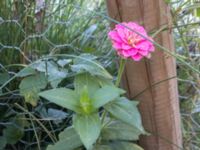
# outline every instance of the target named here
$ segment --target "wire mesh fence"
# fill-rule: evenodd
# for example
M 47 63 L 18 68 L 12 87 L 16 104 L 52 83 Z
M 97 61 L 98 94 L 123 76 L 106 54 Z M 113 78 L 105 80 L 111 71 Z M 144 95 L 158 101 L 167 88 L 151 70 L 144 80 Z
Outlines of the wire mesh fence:
M 55 75 L 66 77 L 62 84 L 67 87 L 73 87 L 71 80 L 76 73 L 63 68 L 64 61 L 71 61 L 74 56 L 78 56 L 84 53 L 89 53 L 96 56 L 96 59 L 111 71 L 116 72 L 112 65 L 113 59 L 113 55 L 110 44 L 108 44 L 107 35 L 107 30 L 110 24 L 92 12 L 99 11 L 97 12 L 106 13 L 105 6 L 102 1 L 60 0 L 17 0 L 0 1 L 1 8 L 0 13 L 0 88 L 0 140 L 2 143 L 2 148 L 10 150 L 13 149 L 22 149 L 27 150 L 38 149 L 44 149 L 49 144 L 58 140 L 57 134 L 71 124 L 71 116 L 72 112 L 52 104 L 44 100 L 38 101 L 37 107 L 33 107 L 29 104 L 25 104 L 23 95 L 20 93 L 19 84 L 24 77 L 19 77 L 18 74 L 22 69 L 39 62 L 40 68 L 36 72 L 41 71 L 41 66 L 49 69 L 53 69 Z M 54 56 L 59 54 L 70 55 L 61 59 Z M 48 82 L 56 82 L 60 79 L 53 77 Z M 39 86 L 45 84 L 41 78 Z M 47 76 L 49 70 L 43 70 Z M 31 84 L 30 89 L 32 90 Z

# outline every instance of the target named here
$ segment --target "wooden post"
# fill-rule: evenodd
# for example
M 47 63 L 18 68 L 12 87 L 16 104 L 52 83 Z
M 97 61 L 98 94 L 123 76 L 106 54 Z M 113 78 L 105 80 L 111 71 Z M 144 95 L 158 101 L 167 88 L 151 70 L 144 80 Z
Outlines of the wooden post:
M 140 141 L 140 145 L 146 150 L 179 150 L 182 146 L 182 142 L 181 129 L 179 107 L 177 87 L 176 68 L 176 64 L 174 58 L 164 53 L 157 48 L 153 54 L 150 60 L 145 59 L 140 62 L 136 62 L 129 60 L 126 66 L 123 78 L 123 86 L 128 92 L 129 98 L 133 98 L 140 101 L 139 107 L 142 117 L 143 124 L 146 130 L 152 134 L 149 136 L 141 136 Z M 170 24 L 170 15 L 168 6 L 164 2 L 164 0 L 107 0 L 107 5 L 109 16 L 121 22 L 133 21 L 137 22 L 145 27 L 147 31 L 150 31 L 158 29 L 163 25 L 167 25 Z M 166 31 L 158 34 L 154 39 L 157 42 L 167 48 L 173 51 L 174 49 L 174 45 L 171 31 Z M 112 22 L 112 27 L 114 25 Z

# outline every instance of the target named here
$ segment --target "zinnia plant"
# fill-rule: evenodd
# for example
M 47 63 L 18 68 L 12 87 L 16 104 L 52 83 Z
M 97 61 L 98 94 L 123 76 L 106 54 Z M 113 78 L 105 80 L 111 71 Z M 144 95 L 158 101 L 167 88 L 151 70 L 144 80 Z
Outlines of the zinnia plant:
M 120 67 L 115 85 L 113 82 L 113 78 L 95 58 L 93 55 L 85 54 L 80 56 L 66 55 L 56 55 L 50 57 L 56 57 L 61 60 L 66 59 L 64 56 L 72 59 L 69 63 L 70 70 L 76 74 L 74 79 L 72 88 L 60 87 L 56 84 L 50 82 L 50 89 L 42 91 L 46 88 L 48 80 L 45 79 L 45 73 L 50 77 L 52 76 L 51 72 L 45 72 L 52 68 L 52 62 L 49 61 L 46 66 L 47 69 L 41 70 L 41 65 L 44 64 L 42 60 L 29 66 L 31 70 L 35 69 L 36 71 L 27 74 L 27 67 L 17 76 L 24 77 L 20 85 L 20 93 L 24 96 L 26 101 L 34 106 L 37 106 L 37 101 L 32 101 L 40 97 L 73 112 L 73 116 L 71 122 L 72 124 L 59 134 L 59 140 L 53 143 L 47 147 L 47 150 L 81 150 L 85 149 L 90 150 L 141 150 L 142 148 L 132 142 L 138 140 L 140 134 L 144 134 L 146 133 L 143 128 L 141 118 L 137 106 L 138 102 L 128 100 L 125 96 L 125 90 L 118 88 L 124 68 L 126 58 L 130 58 L 136 61 L 140 60 L 144 57 L 150 57 L 150 52 L 154 51 L 154 46 L 150 41 L 152 40 L 147 34 L 143 27 L 131 22 L 132 23 L 125 23 L 119 24 L 108 34 L 118 54 L 122 57 L 120 61 Z M 36 81 L 41 81 L 41 76 L 44 77 L 45 84 L 38 86 Z M 32 88 L 26 88 L 31 85 Z M 138 31 L 141 35 L 137 35 Z M 33 92 L 32 87 L 35 89 Z

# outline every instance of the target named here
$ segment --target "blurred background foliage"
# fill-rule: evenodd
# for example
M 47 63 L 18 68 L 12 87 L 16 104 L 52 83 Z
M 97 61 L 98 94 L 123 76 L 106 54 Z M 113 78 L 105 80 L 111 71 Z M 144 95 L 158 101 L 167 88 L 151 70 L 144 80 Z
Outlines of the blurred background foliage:
M 24 97 L 20 95 L 19 84 L 24 75 L 13 79 L 21 69 L 45 56 L 51 56 L 57 54 L 65 54 L 80 55 L 84 53 L 88 53 L 95 56 L 111 74 L 115 75 L 117 71 L 116 58 L 110 43 L 107 39 L 107 33 L 109 29 L 109 20 L 97 15 L 96 11 L 101 14 L 106 15 L 106 6 L 104 0 L 45 0 L 8 0 L 0 2 L 0 87 L 0 149 L 16 150 L 21 149 L 27 150 L 38 149 L 38 143 L 43 150 L 52 140 L 57 138 L 58 133 L 71 124 L 70 120 L 71 116 L 71 112 L 42 100 L 38 102 L 37 107 L 24 103 Z M 200 15 L 199 11 L 200 5 L 199 1 L 191 0 L 166 0 L 170 7 L 173 21 L 171 27 L 163 27 L 159 32 L 170 29 L 174 32 L 174 36 L 176 51 L 181 57 L 191 65 L 200 70 Z M 200 75 L 190 70 L 181 63 L 177 64 L 180 103 L 182 119 L 182 128 L 184 140 L 184 149 L 191 150 L 199 150 L 200 146 Z M 72 59 L 67 59 L 60 61 L 52 59 L 58 63 L 54 67 L 54 75 L 62 72 L 62 65 L 69 63 Z M 76 74 L 67 74 L 64 80 L 57 84 L 71 88 L 72 84 L 71 78 Z M 53 75 L 52 80 L 55 79 Z M 35 132 L 38 133 L 37 137 Z
M 181 1 L 170 1 L 169 3 L 171 7 L 171 11 L 173 22 L 173 27 L 175 43 L 176 52 L 181 55 L 184 59 L 186 61 L 191 65 L 195 67 L 200 71 L 200 27 L 199 29 L 200 23 L 200 16 L 199 12 L 200 8 L 200 1 L 192 0 L 183 0 Z M 177 63 L 178 83 L 179 91 L 180 105 L 182 118 L 182 122 L 183 144 L 184 149 L 189 150 L 198 150 L 200 147 L 200 74 L 190 71 L 181 63 Z

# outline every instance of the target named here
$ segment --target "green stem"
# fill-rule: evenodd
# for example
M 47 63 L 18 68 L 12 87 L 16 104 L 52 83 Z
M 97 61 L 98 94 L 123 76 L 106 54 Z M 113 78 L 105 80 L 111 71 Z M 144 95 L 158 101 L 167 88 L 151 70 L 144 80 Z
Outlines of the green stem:
M 107 112 L 104 108 L 102 115 L 102 121 L 101 119 L 102 125 L 104 123 L 107 113 Z
M 120 83 L 122 76 L 125 66 L 126 62 L 126 59 L 122 58 L 120 58 L 120 64 L 117 78 L 115 85 L 118 87 Z

